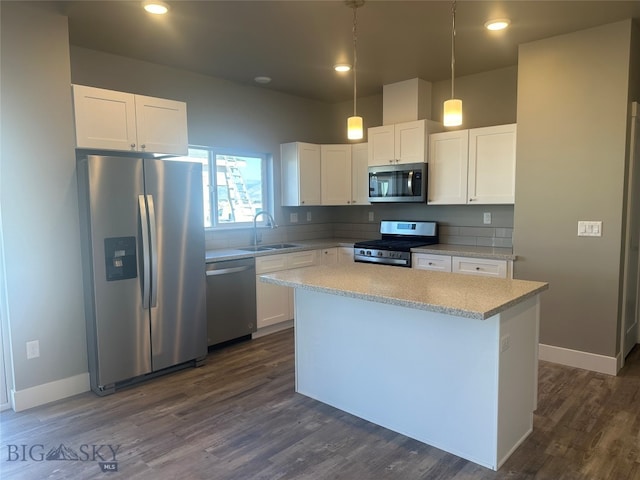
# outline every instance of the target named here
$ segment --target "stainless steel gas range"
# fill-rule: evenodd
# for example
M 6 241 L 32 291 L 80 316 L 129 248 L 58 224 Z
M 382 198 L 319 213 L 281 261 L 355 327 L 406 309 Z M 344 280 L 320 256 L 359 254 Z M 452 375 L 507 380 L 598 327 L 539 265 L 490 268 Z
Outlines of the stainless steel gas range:
M 403 221 L 382 221 L 380 227 L 381 239 L 358 242 L 354 244 L 354 260 L 358 262 L 375 263 L 406 267 L 411 267 L 411 249 L 439 243 L 437 222 Z

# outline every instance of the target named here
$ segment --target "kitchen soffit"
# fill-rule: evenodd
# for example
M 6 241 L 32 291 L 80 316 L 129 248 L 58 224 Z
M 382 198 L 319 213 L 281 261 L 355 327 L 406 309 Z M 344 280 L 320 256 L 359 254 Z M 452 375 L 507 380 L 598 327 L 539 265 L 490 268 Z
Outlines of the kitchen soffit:
M 352 14 L 343 1 L 166 1 L 172 7 L 168 15 L 153 18 L 144 12 L 139 1 L 57 1 L 57 9 L 69 18 L 70 44 L 209 75 L 248 85 L 256 85 L 252 80 L 258 75 L 267 75 L 274 80 L 265 88 L 331 103 L 350 100 L 352 92 L 352 74 L 337 74 L 332 68 L 336 62 L 351 62 L 352 41 L 351 34 Z M 456 16 L 456 77 L 516 65 L 519 44 L 630 18 L 640 19 L 640 1 L 466 1 L 459 1 Z M 450 1 L 396 1 L 368 0 L 359 12 L 358 41 L 358 96 L 362 97 L 381 93 L 383 85 L 417 77 L 434 82 L 448 79 L 450 75 Z M 511 26 L 504 32 L 489 32 L 482 27 L 487 20 L 499 17 L 511 18 Z

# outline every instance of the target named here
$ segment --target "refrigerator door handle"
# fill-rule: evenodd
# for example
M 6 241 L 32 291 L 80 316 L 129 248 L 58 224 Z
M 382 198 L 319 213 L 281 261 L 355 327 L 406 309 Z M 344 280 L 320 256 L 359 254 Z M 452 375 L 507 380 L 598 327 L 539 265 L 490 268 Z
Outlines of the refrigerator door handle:
M 146 201 L 144 195 L 139 195 L 138 198 L 139 210 L 140 214 L 142 245 L 143 268 L 142 277 L 142 306 L 145 310 L 149 308 L 150 287 L 149 283 L 150 279 L 149 245 L 148 217 Z
M 156 219 L 153 195 L 148 194 L 147 196 L 147 203 L 149 211 L 150 248 L 151 250 L 151 290 L 150 307 L 157 307 L 158 279 L 158 263 Z

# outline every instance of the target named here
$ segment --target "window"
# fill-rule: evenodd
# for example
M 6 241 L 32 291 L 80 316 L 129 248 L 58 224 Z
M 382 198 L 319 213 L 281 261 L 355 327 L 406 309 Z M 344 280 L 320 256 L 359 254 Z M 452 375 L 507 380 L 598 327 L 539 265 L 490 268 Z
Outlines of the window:
M 199 162 L 203 163 L 204 223 L 205 228 L 214 228 L 218 227 L 248 225 L 252 223 L 255 213 L 268 208 L 268 202 L 267 173 L 268 167 L 266 155 L 245 153 L 208 147 L 190 147 L 188 156 L 180 159 Z

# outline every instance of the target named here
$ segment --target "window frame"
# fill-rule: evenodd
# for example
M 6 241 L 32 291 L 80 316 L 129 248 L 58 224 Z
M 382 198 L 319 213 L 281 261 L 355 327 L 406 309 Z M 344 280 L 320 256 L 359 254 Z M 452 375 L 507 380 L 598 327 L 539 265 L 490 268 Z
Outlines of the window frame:
M 218 196 L 217 173 L 217 156 L 229 156 L 259 158 L 261 163 L 261 177 L 262 209 L 272 213 L 273 201 L 272 166 L 272 157 L 270 154 L 226 147 L 222 147 L 198 145 L 189 145 L 188 149 L 206 151 L 207 153 L 209 185 L 208 192 L 205 192 L 203 187 L 203 196 L 207 196 L 211 213 L 211 226 L 204 226 L 205 219 L 203 217 L 203 225 L 205 230 L 212 231 L 253 228 L 253 222 L 249 221 L 226 223 L 219 223 L 218 218 Z M 261 226 L 266 225 L 266 220 L 264 216 L 260 216 L 257 224 Z

